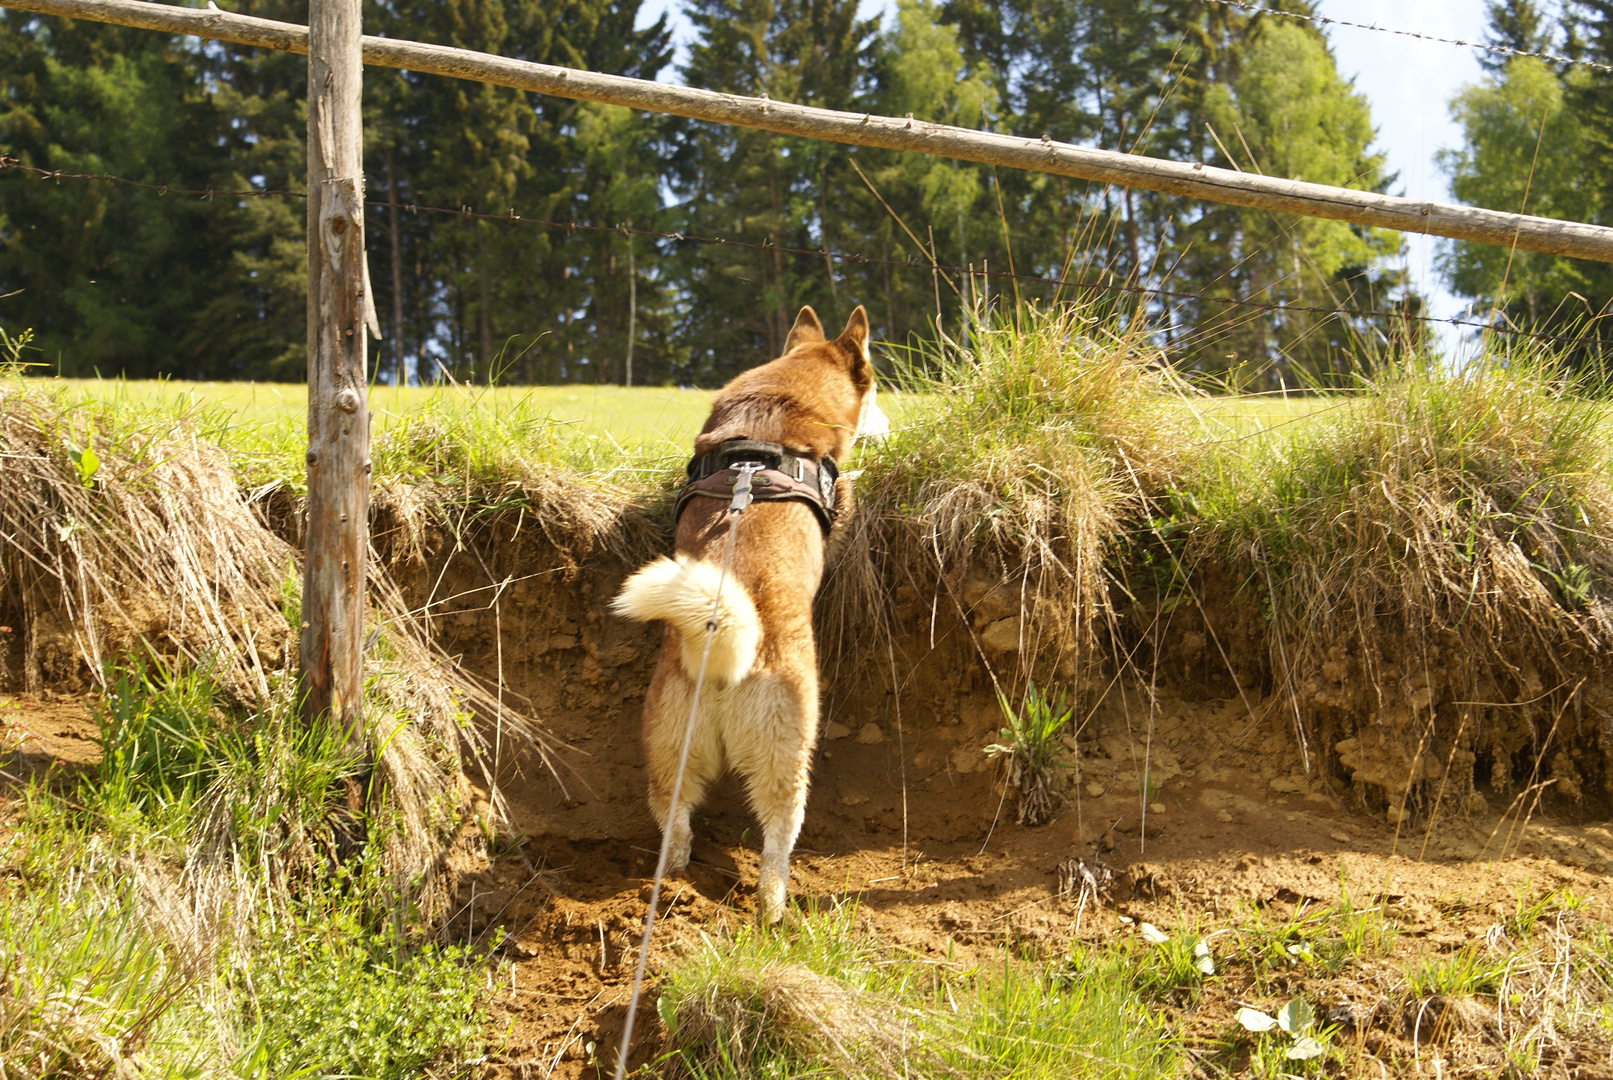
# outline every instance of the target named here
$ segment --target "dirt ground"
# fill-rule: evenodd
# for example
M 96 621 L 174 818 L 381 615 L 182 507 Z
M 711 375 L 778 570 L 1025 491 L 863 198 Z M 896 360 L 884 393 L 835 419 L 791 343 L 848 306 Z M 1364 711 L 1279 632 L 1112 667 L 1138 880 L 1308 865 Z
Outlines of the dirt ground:
M 886 692 L 885 657 L 868 671 L 830 671 L 810 804 L 793 865 L 791 890 L 798 903 L 856 897 L 862 917 L 888 937 L 929 953 L 962 956 L 1009 941 L 1056 954 L 1077 937 L 1095 939 L 1122 931 L 1121 916 L 1166 928 L 1210 922 L 1252 904 L 1279 911 L 1351 897 L 1386 900 L 1404 930 L 1436 950 L 1474 940 L 1526 896 L 1563 886 L 1589 898 L 1593 917 L 1606 918 L 1604 875 L 1613 867 L 1613 828 L 1596 806 L 1546 803 L 1523 822 L 1494 794 L 1489 811 L 1449 815 L 1433 832 L 1393 825 L 1313 758 L 1308 772 L 1284 712 L 1257 692 L 1245 700 L 1231 678 L 1161 686 L 1152 701 L 1132 680 L 1114 683 L 1086 718 L 1078 740 L 1066 740 L 1064 808 L 1047 826 L 1021 828 L 981 748 L 996 740 L 1001 720 L 985 668 L 959 623 L 942 621 L 932 648 L 927 626 L 897 641 L 901 697 Z M 659 840 L 646 804 L 637 726 L 657 633 L 602 615 L 623 569 L 523 577 L 517 544 L 506 551 L 510 566 L 452 567 L 429 587 L 457 599 L 443 608 L 441 631 L 465 663 L 485 672 L 497 660 L 511 686 L 569 747 L 549 768 L 512 750 L 503 765 L 514 839 L 483 874 L 465 883 L 449 935 L 484 942 L 502 927 L 510 966 L 495 1009 L 508 1040 L 488 1071 L 495 1077 L 592 1077 L 614 1061 Z M 739 785 L 729 776 L 697 816 L 693 864 L 667 884 L 657 955 L 673 940 L 751 917 L 760 843 Z M 1060 894 L 1059 867 L 1074 857 L 1113 870 L 1116 887 L 1097 908 Z M 656 1012 L 647 1005 L 633 1062 L 647 1061 L 658 1049 Z M 488 577 L 510 577 L 496 620 L 484 607 Z
M 799 903 L 855 897 L 869 926 L 921 952 L 965 957 L 1010 942 L 1055 956 L 1075 940 L 1124 933 L 1123 918 L 1162 926 L 1203 925 L 1253 904 L 1279 912 L 1369 895 L 1391 905 L 1404 932 L 1437 950 L 1479 939 L 1524 896 L 1563 886 L 1590 898 L 1587 913 L 1605 921 L 1613 829 L 1600 807 L 1561 800 L 1520 821 L 1500 795 L 1444 819 L 1431 834 L 1408 823 L 1398 829 L 1325 766 L 1327 747 L 1312 747 L 1309 770 L 1283 711 L 1256 690 L 1239 695 L 1238 678 L 1165 680 L 1152 697 L 1133 679 L 1089 692 L 1079 738 L 1065 740 L 1063 810 L 1046 826 L 1021 828 L 983 752 L 1002 724 L 985 665 L 957 619 L 901 634 L 893 658 L 825 672 L 824 723 L 805 826 L 793 861 L 792 894 Z M 503 1046 L 486 1067 L 488 1077 L 595 1077 L 615 1058 L 659 837 L 646 805 L 637 723 L 659 633 L 603 614 L 627 566 L 561 566 L 546 543 L 512 538 L 397 566 L 413 601 L 432 604 L 435 630 L 467 669 L 507 680 L 511 704 L 539 718 L 566 747 L 548 765 L 510 739 L 498 741 L 510 834 L 484 871 L 464 881 L 447 937 L 487 944 L 501 932 L 502 978 L 493 1006 Z M 727 777 L 697 817 L 693 865 L 666 885 L 657 963 L 672 940 L 751 918 L 760 841 L 738 784 Z M 97 754 L 95 723 L 83 697 L 0 695 L 4 769 L 12 781 L 89 767 Z M 1060 893 L 1060 867 L 1073 858 L 1114 871 L 1114 887 L 1098 906 Z M 660 1048 L 654 1004 L 645 1007 L 633 1063 L 649 1060 Z M 902 692 L 886 691 L 894 665 Z
M 91 768 L 100 758 L 99 729 L 87 700 L 82 696 L 48 692 L 38 695 L 0 693 L 0 777 L 9 785 L 21 785 L 32 781 L 67 777 Z

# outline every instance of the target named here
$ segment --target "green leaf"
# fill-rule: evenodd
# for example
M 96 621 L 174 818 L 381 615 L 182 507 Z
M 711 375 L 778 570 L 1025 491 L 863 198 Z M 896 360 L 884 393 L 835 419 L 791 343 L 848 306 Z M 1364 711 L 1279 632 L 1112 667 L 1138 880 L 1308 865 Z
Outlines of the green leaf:
M 1278 1023 L 1284 1031 L 1299 1037 L 1310 1028 L 1314 1020 L 1314 1012 L 1303 998 L 1295 998 L 1287 1003 L 1278 1014 Z
M 1285 1053 L 1285 1057 L 1290 1060 L 1310 1060 L 1322 1055 L 1327 1051 L 1324 1043 L 1310 1036 L 1301 1036 L 1296 1041 Z
M 1278 1026 L 1279 1020 L 1253 1008 L 1243 1007 L 1236 1013 L 1236 1020 L 1243 1028 L 1249 1031 L 1259 1033 L 1269 1032 Z
M 75 463 L 81 485 L 87 488 L 93 487 L 95 477 L 99 470 L 100 464 L 98 457 L 92 448 L 87 447 L 75 456 Z

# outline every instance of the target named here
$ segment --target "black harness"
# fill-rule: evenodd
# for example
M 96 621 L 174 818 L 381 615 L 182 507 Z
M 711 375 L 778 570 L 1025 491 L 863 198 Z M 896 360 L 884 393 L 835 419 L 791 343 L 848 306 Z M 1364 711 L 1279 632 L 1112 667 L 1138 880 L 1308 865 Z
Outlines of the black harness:
M 740 472 L 738 466 L 749 463 L 761 465 L 760 469 L 750 471 L 751 496 L 757 501 L 796 500 L 805 502 L 814 510 L 825 533 L 831 530 L 837 513 L 836 496 L 837 466 L 832 457 L 815 459 L 794 454 L 778 443 L 742 439 L 723 442 L 706 454 L 692 459 L 686 468 L 687 480 L 676 501 L 675 522 L 693 497 L 707 497 L 732 500 Z

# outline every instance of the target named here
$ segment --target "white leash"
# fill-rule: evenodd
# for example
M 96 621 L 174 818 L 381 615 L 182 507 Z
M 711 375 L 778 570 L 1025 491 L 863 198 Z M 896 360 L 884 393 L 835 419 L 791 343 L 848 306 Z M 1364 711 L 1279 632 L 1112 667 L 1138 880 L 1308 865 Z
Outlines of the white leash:
M 742 462 L 731 466 L 738 474 L 733 498 L 728 508 L 728 528 L 724 556 L 711 614 L 706 625 L 706 636 L 673 785 L 640 948 L 615 1073 L 615 1080 L 624 1080 L 653 930 L 656 921 L 659 894 L 670 855 L 673 817 L 677 809 L 705 674 L 716 630 L 722 588 L 728 572 L 734 546 L 737 518 L 752 501 L 751 478 L 765 466 L 755 462 Z

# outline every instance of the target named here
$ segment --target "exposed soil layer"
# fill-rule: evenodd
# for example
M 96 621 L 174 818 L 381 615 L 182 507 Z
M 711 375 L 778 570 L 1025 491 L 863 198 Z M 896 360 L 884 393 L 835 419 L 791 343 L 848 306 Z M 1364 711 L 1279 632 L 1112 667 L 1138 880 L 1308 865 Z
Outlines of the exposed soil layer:
M 1385 899 L 1422 947 L 1442 950 L 1481 936 L 1521 895 L 1564 886 L 1599 899 L 1613 859 L 1613 833 L 1599 803 L 1543 793 L 1537 801 L 1480 784 L 1447 812 L 1420 815 L 1372 797 L 1316 734 L 1301 748 L 1289 705 L 1274 693 L 1264 656 L 1252 651 L 1247 616 L 1210 597 L 1203 618 L 1186 618 L 1122 678 L 1082 686 L 1085 714 L 1078 739 L 1065 739 L 1061 813 L 1043 828 L 1022 828 L 983 751 L 1003 723 L 991 683 L 1017 670 L 1012 649 L 976 646 L 998 612 L 912 611 L 903 616 L 893 652 L 826 671 L 824 722 L 805 825 L 793 864 L 792 892 L 799 901 L 855 896 L 870 924 L 917 949 L 956 955 L 1013 941 L 1062 951 L 1071 938 L 1119 933 L 1121 913 L 1168 927 L 1232 914 L 1242 906 L 1338 902 L 1342 892 Z M 603 607 L 631 567 L 616 560 L 560 558 L 546 538 L 503 521 L 460 548 L 429 530 L 416 558 L 392 563 L 416 606 L 432 605 L 435 631 L 466 666 L 491 679 L 502 672 L 513 707 L 529 709 L 570 747 L 548 766 L 506 742 L 499 751 L 514 839 L 482 875 L 466 879 L 448 936 L 486 941 L 501 927 L 511 968 L 496 1005 L 509 1040 L 490 1071 L 498 1076 L 589 1076 L 614 1057 L 659 838 L 647 808 L 637 726 L 659 632 L 610 618 Z M 697 816 L 693 865 L 668 885 L 658 956 L 679 935 L 751 918 L 759 842 L 739 784 L 728 777 Z M 1110 901 L 1083 911 L 1059 891 L 1059 866 L 1074 857 L 1102 863 L 1117 875 Z M 635 1062 L 657 1051 L 654 1008 L 644 1026 Z
M 0 695 L 0 789 L 8 790 L 39 780 L 54 782 L 89 771 L 99 762 L 101 754 L 99 725 L 84 698 L 46 691 L 37 696 L 21 693 Z
M 1493 761 L 1444 795 L 1437 772 L 1414 761 L 1419 797 L 1395 799 L 1389 786 L 1361 782 L 1363 752 L 1342 744 L 1371 717 L 1345 724 L 1335 713 L 1372 696 L 1349 665 L 1340 666 L 1328 713 L 1311 687 L 1301 697 L 1309 734 L 1302 746 L 1292 707 L 1273 676 L 1259 612 L 1206 572 L 1194 603 L 1157 622 L 1140 609 L 1127 612 L 1104 672 L 1129 656 L 1123 675 L 1081 676 L 1079 735 L 1066 738 L 1057 784 L 1062 808 L 1049 825 L 1023 829 L 982 747 L 1000 738 L 995 679 L 1016 695 L 1031 665 L 1017 653 L 1012 589 L 972 578 L 949 590 L 897 587 L 891 599 L 898 630 L 890 649 L 826 661 L 823 724 L 805 825 L 793 864 L 792 892 L 799 903 L 855 897 L 865 923 L 917 950 L 966 959 L 1006 943 L 1055 956 L 1072 941 L 1129 932 L 1121 916 L 1169 927 L 1210 923 L 1255 904 L 1280 915 L 1302 904 L 1372 896 L 1390 905 L 1407 948 L 1446 951 L 1480 938 L 1524 896 L 1563 886 L 1593 899 L 1588 912 L 1606 918 L 1604 877 L 1613 867 L 1613 834 L 1596 780 L 1606 762 L 1551 756 L 1533 764 L 1546 787 L 1511 776 L 1531 763 Z M 445 936 L 498 945 L 509 965 L 493 1002 L 504 1044 L 487 1069 L 490 1076 L 591 1076 L 615 1055 L 659 837 L 647 808 L 638 721 L 660 631 L 610 618 L 603 608 L 634 564 L 619 554 L 643 542 L 608 545 L 552 537 L 519 513 L 489 515 L 451 531 L 382 507 L 376 545 L 412 609 L 427 611 L 432 633 L 468 672 L 504 687 L 509 708 L 537 717 L 564 747 L 546 762 L 484 715 L 509 808 L 509 837 L 482 871 L 464 877 Z M 751 918 L 759 843 L 740 785 L 728 777 L 697 816 L 693 865 L 668 884 L 655 964 L 673 941 Z M 0 611 L 0 673 L 14 692 L 0 698 L 1 767 L 8 785 L 92 768 L 98 753 L 96 723 L 82 696 L 20 692 L 21 629 L 45 642 L 51 626 L 21 628 L 15 611 Z M 1113 871 L 1114 886 L 1100 905 L 1079 905 L 1060 889 L 1060 868 L 1075 858 Z M 659 1052 L 654 1006 L 646 1008 L 635 1063 Z M 1371 1012 L 1383 1005 L 1363 983 L 1353 1004 Z

